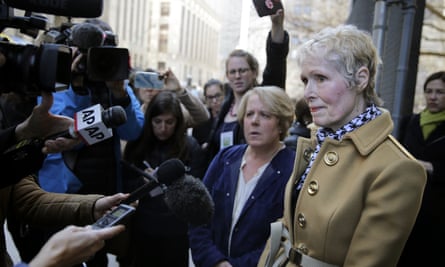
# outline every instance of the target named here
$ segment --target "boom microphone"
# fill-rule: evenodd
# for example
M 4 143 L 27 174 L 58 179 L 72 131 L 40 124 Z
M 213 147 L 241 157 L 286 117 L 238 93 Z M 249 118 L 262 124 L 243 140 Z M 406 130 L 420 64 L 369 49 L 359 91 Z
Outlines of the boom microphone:
M 102 15 L 103 7 L 103 0 L 53 0 L 49 1 L 45 0 L 5 0 L 6 4 L 12 7 L 28 11 L 51 14 L 60 16 L 75 17 L 94 18 L 98 17 Z
M 207 189 L 201 180 L 190 175 L 184 175 L 186 176 L 182 179 L 175 180 L 171 185 L 167 187 L 164 197 L 165 202 L 171 211 L 179 218 L 193 225 L 197 226 L 209 223 L 214 213 L 214 203 Z
M 95 105 L 87 108 L 75 113 L 74 120 L 74 124 L 70 126 L 68 130 L 54 134 L 45 138 L 46 140 L 51 139 L 55 139 L 59 137 L 74 138 L 81 137 L 83 141 L 89 145 L 95 144 L 112 136 L 112 130 L 109 128 L 115 128 L 126 122 L 127 119 L 125 111 L 121 106 L 113 106 L 105 110 L 103 110 L 99 103 Z

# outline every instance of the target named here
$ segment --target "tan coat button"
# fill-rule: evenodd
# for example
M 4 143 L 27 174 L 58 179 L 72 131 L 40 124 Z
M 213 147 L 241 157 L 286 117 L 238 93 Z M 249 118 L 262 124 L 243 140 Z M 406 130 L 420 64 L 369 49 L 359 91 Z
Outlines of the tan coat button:
M 304 150 L 303 154 L 303 158 L 308 162 L 309 162 L 311 158 L 314 151 L 310 148 L 308 148 Z
M 315 180 L 311 180 L 308 186 L 307 192 L 308 190 L 309 195 L 313 196 L 314 195 L 319 191 L 319 186 L 317 181 Z
M 324 162 L 329 166 L 335 165 L 338 162 L 339 158 L 338 154 L 337 153 L 333 151 L 328 151 L 324 156 Z
M 297 217 L 298 223 L 298 224 L 301 228 L 305 228 L 306 222 L 306 220 L 304 214 L 300 213 L 299 213 Z
M 305 254 L 307 255 L 308 253 L 308 249 L 305 244 L 301 243 L 302 244 L 299 244 L 297 248 L 300 253 Z

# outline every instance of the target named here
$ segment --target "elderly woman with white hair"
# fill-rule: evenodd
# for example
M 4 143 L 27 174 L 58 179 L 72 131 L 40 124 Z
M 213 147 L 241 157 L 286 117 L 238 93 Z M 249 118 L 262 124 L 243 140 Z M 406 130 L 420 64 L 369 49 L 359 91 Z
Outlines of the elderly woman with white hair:
M 282 230 L 277 232 L 284 237 L 282 244 L 284 266 L 351 267 L 383 266 L 388 267 L 395 266 L 415 221 L 421 202 L 426 178 L 424 169 L 391 135 L 393 124 L 389 112 L 379 107 L 381 101 L 374 91 L 376 68 L 379 61 L 375 47 L 369 34 L 349 24 L 325 29 L 300 47 L 298 62 L 301 68 L 300 78 L 304 84 L 304 96 L 310 108 L 314 124 L 319 127 L 312 139 L 298 138 L 294 170 L 286 188 L 284 216 L 282 220 Z M 268 263 L 265 259 L 271 250 L 267 246 L 259 266 L 266 266 L 274 261 L 276 255 L 270 255 Z M 274 233 L 269 244 L 274 244 Z

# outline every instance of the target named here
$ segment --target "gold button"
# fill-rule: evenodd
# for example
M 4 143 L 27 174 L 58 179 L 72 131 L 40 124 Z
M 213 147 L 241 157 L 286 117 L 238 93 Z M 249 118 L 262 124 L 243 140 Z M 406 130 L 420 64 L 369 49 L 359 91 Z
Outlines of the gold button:
M 335 165 L 338 162 L 339 158 L 338 154 L 336 152 L 332 151 L 328 152 L 324 155 L 324 162 L 329 166 Z
M 314 195 L 318 192 L 319 188 L 318 182 L 316 180 L 312 180 L 312 182 L 311 180 L 308 186 L 308 192 L 310 196 Z
M 308 249 L 305 244 L 301 243 L 297 246 L 297 249 L 300 253 L 305 254 L 307 255 L 309 250 Z
M 306 220 L 304 214 L 300 213 L 299 213 L 297 217 L 298 223 L 298 225 L 302 228 L 304 228 L 306 224 Z
M 310 148 L 308 148 L 304 150 L 303 153 L 303 158 L 308 162 L 309 162 L 311 158 L 314 151 Z

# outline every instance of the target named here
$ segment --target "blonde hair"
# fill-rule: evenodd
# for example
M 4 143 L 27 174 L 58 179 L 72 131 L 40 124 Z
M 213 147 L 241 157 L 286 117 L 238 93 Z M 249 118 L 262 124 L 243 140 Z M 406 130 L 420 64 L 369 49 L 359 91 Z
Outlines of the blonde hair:
M 280 130 L 280 140 L 284 140 L 288 133 L 288 130 L 292 123 L 294 119 L 294 105 L 291 99 L 282 88 L 275 86 L 258 86 L 246 92 L 242 98 L 238 108 L 237 119 L 241 126 L 243 125 L 243 121 L 246 113 L 247 103 L 249 98 L 253 95 L 257 95 L 261 101 L 266 107 L 270 113 L 278 119 L 278 126 Z
M 362 67 L 366 67 L 369 71 L 369 81 L 364 91 L 365 100 L 368 104 L 382 105 L 383 101 L 380 99 L 375 91 L 375 78 L 377 69 L 377 65 L 381 63 L 375 46 L 369 33 L 359 29 L 355 26 L 351 25 L 341 25 L 334 28 L 329 27 L 324 29 L 318 33 L 310 40 L 300 46 L 297 61 L 298 65 L 302 66 L 303 62 L 312 58 L 325 60 L 334 66 L 338 72 L 342 74 L 350 86 L 355 87 L 358 83 L 357 71 Z

